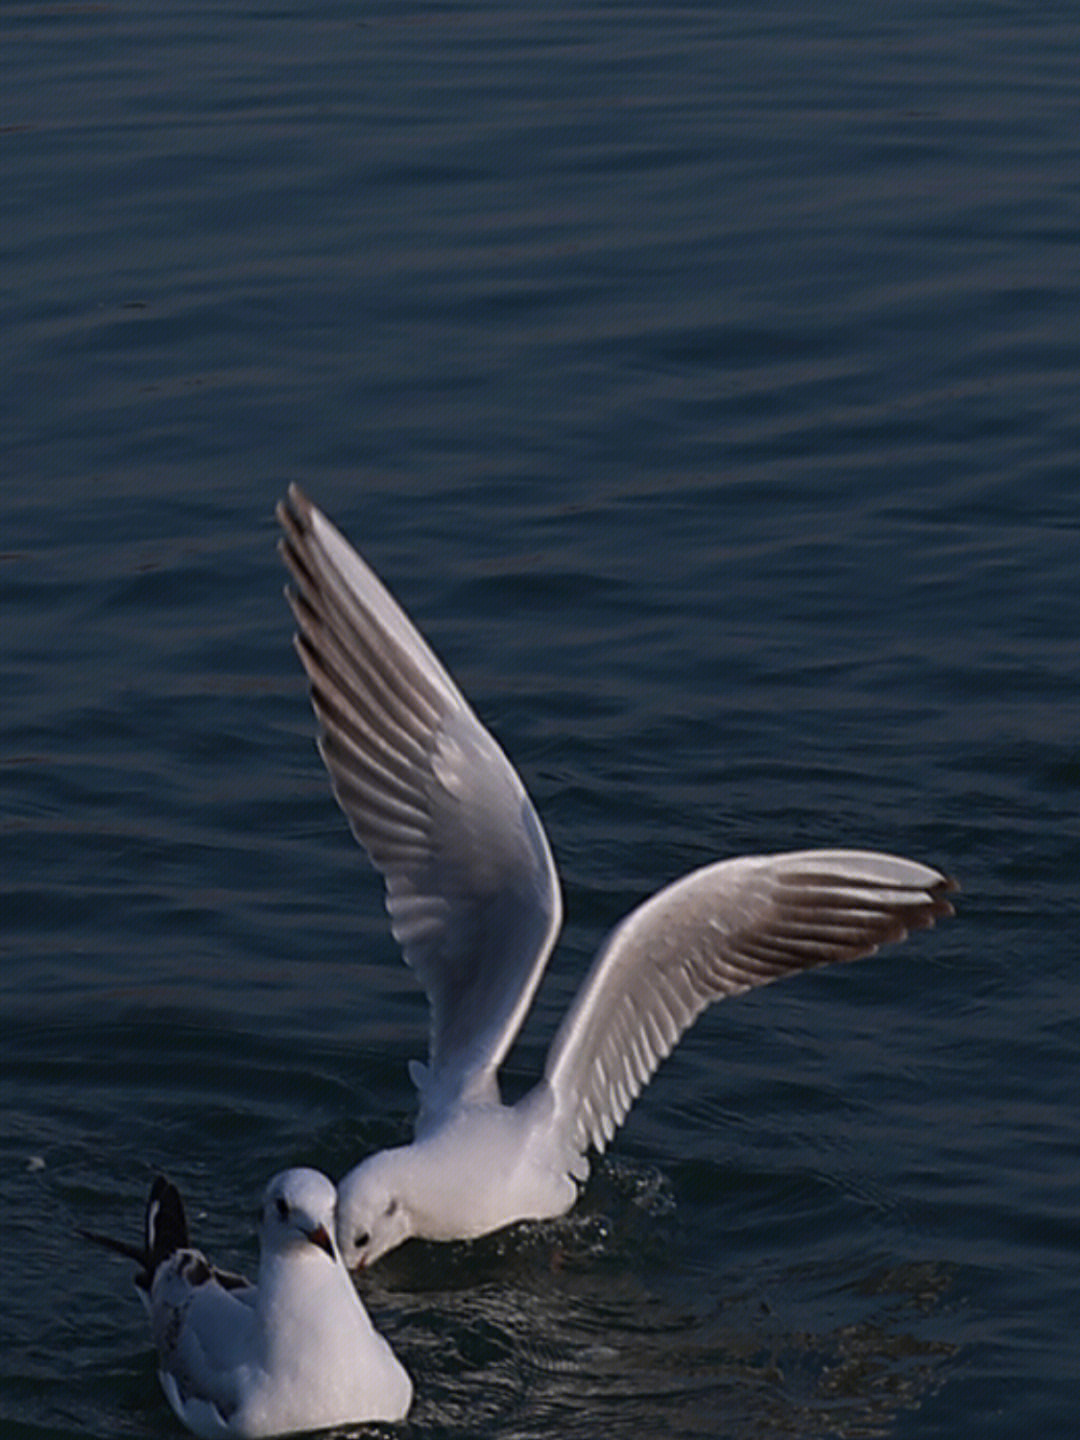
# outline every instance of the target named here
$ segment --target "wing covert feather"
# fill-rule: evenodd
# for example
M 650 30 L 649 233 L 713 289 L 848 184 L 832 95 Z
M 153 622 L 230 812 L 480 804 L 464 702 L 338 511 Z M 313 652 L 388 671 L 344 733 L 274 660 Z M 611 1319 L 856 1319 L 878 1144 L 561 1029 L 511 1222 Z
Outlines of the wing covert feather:
M 252 1303 L 256 1288 L 228 1289 L 219 1283 L 214 1269 L 199 1251 L 178 1251 L 156 1274 L 149 1301 L 152 1336 L 158 1352 L 163 1385 L 168 1377 L 184 1410 L 192 1403 L 206 1403 L 226 1417 L 238 1404 L 238 1369 L 245 1357 L 254 1321 Z
M 809 851 L 725 860 L 684 876 L 639 906 L 614 929 L 598 953 L 549 1050 L 545 1073 L 571 1151 L 604 1150 L 640 1091 L 689 1026 L 709 1004 L 807 968 L 853 960 L 953 912 L 946 896 L 956 884 L 928 866 L 871 851 Z

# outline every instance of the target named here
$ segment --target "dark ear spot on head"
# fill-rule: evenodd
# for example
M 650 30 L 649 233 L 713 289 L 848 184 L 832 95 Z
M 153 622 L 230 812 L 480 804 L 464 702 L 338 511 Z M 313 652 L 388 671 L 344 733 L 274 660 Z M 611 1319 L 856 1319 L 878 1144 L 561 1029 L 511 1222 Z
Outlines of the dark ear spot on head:
M 390 1200 L 385 1213 L 387 1217 L 392 1217 L 397 1212 L 398 1206 L 398 1200 L 395 1198 Z
M 212 1272 L 207 1260 L 198 1252 L 184 1252 L 178 1266 L 178 1271 L 193 1288 L 206 1284 L 212 1277 Z
M 289 1207 L 287 1203 L 280 1195 L 276 1200 L 276 1207 L 279 1218 L 283 1221 L 287 1220 L 289 1215 Z

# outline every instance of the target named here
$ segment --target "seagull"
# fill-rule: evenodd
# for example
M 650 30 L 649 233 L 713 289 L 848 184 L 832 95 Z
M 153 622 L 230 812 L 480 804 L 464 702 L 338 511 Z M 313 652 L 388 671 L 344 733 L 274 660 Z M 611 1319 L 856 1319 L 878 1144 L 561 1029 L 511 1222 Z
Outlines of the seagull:
M 602 1153 L 642 1088 L 688 1027 L 710 1003 L 814 966 L 856 959 L 954 912 L 945 895 L 958 887 L 938 870 L 894 855 L 858 850 L 820 850 L 737 857 L 704 866 L 660 890 L 622 920 L 603 943 L 551 1042 L 541 1078 L 515 1105 L 502 1103 L 497 1074 L 533 1000 L 562 923 L 561 889 L 547 836 L 515 769 L 405 614 L 343 536 L 295 485 L 276 509 L 284 534 L 279 546 L 294 583 L 286 592 L 298 625 L 295 641 L 320 727 L 319 750 L 353 833 L 382 877 L 392 932 L 430 1001 L 428 1061 L 409 1064 L 419 1103 L 413 1142 L 375 1153 L 357 1164 L 339 1184 L 338 1244 L 349 1269 L 364 1268 L 411 1236 L 437 1241 L 472 1239 L 519 1221 L 555 1218 L 571 1209 L 589 1173 L 589 1152 Z
M 145 1213 L 144 1245 L 136 1246 L 87 1230 L 79 1234 L 137 1262 L 136 1287 L 148 1312 L 159 1361 L 159 1378 L 168 1402 L 180 1421 L 199 1437 L 268 1437 L 349 1423 L 402 1420 L 412 1401 L 412 1382 L 386 1341 L 376 1332 L 342 1262 L 335 1241 L 335 1190 L 328 1177 L 315 1170 L 295 1167 L 274 1177 L 266 1188 L 259 1218 L 260 1260 L 257 1284 L 212 1266 L 201 1252 L 190 1247 L 184 1208 L 177 1187 L 161 1175 L 154 1179 Z

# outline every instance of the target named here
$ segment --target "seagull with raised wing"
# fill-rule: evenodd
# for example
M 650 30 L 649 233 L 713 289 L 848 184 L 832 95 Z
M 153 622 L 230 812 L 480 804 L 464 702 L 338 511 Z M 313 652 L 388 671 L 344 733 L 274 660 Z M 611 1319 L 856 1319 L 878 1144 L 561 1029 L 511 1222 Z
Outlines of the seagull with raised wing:
M 162 1176 L 155 1178 L 146 1208 L 144 1245 L 136 1246 L 85 1230 L 82 1235 L 137 1262 L 136 1286 L 148 1312 L 159 1361 L 159 1379 L 171 1407 L 182 1423 L 199 1437 L 270 1437 L 349 1423 L 403 1419 L 412 1401 L 412 1382 L 385 1339 L 376 1332 L 340 1258 L 335 1239 L 335 1189 L 319 1171 L 299 1167 L 277 1175 L 266 1188 L 259 1219 L 261 1253 L 257 1285 L 212 1266 L 201 1252 L 190 1247 L 184 1207 L 176 1187 Z
M 589 1171 L 588 1153 L 603 1151 L 642 1088 L 691 1023 L 710 1003 L 811 967 L 855 959 L 951 913 L 952 880 L 925 865 L 875 851 L 825 850 L 735 858 L 708 865 L 667 886 L 630 913 L 605 940 L 550 1044 L 541 1080 L 512 1107 L 501 1102 L 497 1073 L 529 1009 L 561 926 L 562 906 L 558 877 L 544 829 L 517 773 L 409 619 L 338 531 L 295 485 L 278 508 L 283 555 L 296 587 L 287 591 L 298 625 L 296 642 L 320 725 L 319 749 L 353 833 L 383 878 L 392 931 L 431 1004 L 428 1063 L 409 1066 L 420 1100 L 413 1142 L 362 1159 L 339 1185 L 338 1241 L 348 1267 L 367 1265 L 411 1236 L 441 1241 L 474 1238 L 519 1220 L 551 1218 L 570 1210 Z

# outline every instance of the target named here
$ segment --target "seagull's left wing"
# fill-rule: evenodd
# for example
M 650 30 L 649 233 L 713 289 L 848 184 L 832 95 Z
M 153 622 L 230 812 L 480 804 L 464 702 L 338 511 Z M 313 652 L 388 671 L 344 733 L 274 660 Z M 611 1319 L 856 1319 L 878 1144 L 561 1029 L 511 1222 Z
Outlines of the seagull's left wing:
M 385 588 L 325 516 L 294 485 L 277 513 L 285 533 L 281 549 L 297 588 L 287 593 L 299 626 L 295 644 L 310 680 L 312 703 L 321 724 L 320 751 L 354 834 L 384 878 L 393 932 L 432 1004 L 429 1072 L 413 1069 L 421 1090 L 422 1114 L 494 1092 L 496 1072 L 524 1019 L 561 923 L 561 893 L 546 836 L 522 783 L 497 743 L 477 719 L 439 661 Z
M 623 919 L 603 945 L 551 1044 L 544 1077 L 554 1096 L 556 1119 L 569 1153 L 581 1154 L 591 1145 L 602 1151 L 655 1069 L 708 1004 L 808 968 L 856 959 L 954 912 L 946 897 L 956 883 L 927 866 L 886 854 L 853 851 L 812 851 L 726 860 L 693 872 L 656 894 Z

